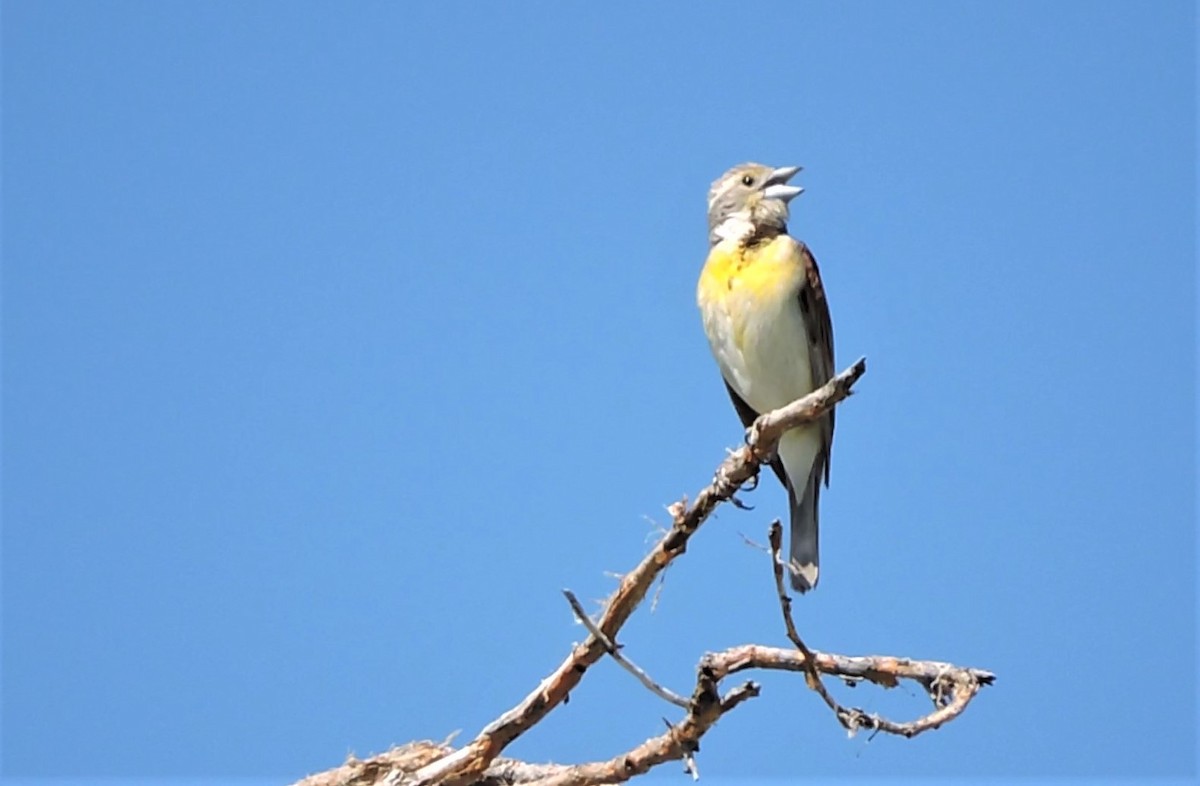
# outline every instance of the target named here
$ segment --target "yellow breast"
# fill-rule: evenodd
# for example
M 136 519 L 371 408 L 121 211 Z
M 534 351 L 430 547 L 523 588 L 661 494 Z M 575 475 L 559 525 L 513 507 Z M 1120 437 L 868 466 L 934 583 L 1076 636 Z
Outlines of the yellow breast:
M 794 298 L 803 274 L 797 242 L 786 234 L 749 248 L 732 241 L 723 242 L 713 247 L 700 276 L 697 295 L 702 311 L 718 310 L 725 313 L 731 321 L 735 343 L 741 346 L 747 320 L 755 315 L 764 316 Z
M 746 248 L 733 241 L 722 242 L 712 248 L 700 277 L 698 296 L 705 299 L 719 300 L 733 293 L 754 298 L 769 297 L 785 289 L 794 290 L 802 273 L 796 240 L 786 235 L 781 235 L 766 243 Z
M 808 363 L 805 327 L 797 296 L 804 275 L 803 260 L 797 241 L 785 234 L 768 242 L 746 249 L 731 241 L 713 247 L 701 274 L 697 289 L 697 297 L 710 346 L 725 378 L 744 400 L 760 412 L 780 406 L 811 391 L 811 375 Z

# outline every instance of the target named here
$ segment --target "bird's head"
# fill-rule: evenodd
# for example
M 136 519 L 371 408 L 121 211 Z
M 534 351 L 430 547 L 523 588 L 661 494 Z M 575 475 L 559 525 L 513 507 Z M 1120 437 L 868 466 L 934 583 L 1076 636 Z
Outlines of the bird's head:
M 713 183 L 708 195 L 708 215 L 711 243 L 715 244 L 727 239 L 741 240 L 755 234 L 778 234 L 785 231 L 788 217 L 788 202 L 804 191 L 802 187 L 788 185 L 788 181 L 802 169 L 798 166 L 774 168 L 756 163 L 747 163 L 732 168 Z

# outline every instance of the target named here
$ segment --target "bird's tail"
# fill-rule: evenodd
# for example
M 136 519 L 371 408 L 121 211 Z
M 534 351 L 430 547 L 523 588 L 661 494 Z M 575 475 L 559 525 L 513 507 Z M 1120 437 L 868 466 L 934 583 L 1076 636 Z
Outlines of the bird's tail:
M 798 495 L 796 490 L 790 483 L 788 489 L 790 512 L 790 548 L 789 559 L 792 588 L 801 593 L 813 589 L 817 585 L 819 569 L 819 541 L 818 536 L 819 498 L 823 469 L 817 460 L 813 464 L 805 485 Z

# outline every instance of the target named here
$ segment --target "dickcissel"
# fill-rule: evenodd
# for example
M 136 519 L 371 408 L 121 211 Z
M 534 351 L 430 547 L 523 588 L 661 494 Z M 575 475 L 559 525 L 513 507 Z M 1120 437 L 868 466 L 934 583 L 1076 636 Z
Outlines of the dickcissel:
M 787 234 L 788 203 L 804 190 L 787 183 L 801 167 L 772 167 L 751 163 L 734 167 L 713 183 L 708 195 L 709 253 L 698 283 L 697 296 L 706 335 L 742 424 L 748 427 L 760 414 L 786 405 L 827 382 L 835 369 L 831 318 L 817 265 L 807 246 Z M 819 578 L 818 509 L 821 484 L 827 485 L 835 416 L 830 412 L 817 422 L 785 433 L 771 466 L 788 492 L 790 512 L 790 541 L 789 562 L 792 586 L 802 593 L 814 588 Z

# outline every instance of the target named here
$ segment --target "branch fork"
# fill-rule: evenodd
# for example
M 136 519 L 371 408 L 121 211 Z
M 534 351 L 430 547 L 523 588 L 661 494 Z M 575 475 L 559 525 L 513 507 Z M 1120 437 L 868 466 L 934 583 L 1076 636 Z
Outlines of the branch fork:
M 672 526 L 633 569 L 624 575 L 595 621 L 586 613 L 572 591 L 563 592 L 575 616 L 588 632 L 587 640 L 574 646 L 560 665 L 516 705 L 483 728 L 472 740 L 456 750 L 446 743 L 411 743 L 365 761 L 353 759 L 340 767 L 302 780 L 297 786 L 324 786 L 335 783 L 392 783 L 407 786 L 510 786 L 517 783 L 541 786 L 586 786 L 623 782 L 667 761 L 682 761 L 694 779 L 700 776 L 695 760 L 701 737 L 725 714 L 760 693 L 760 685 L 749 680 L 720 695 L 721 682 L 729 676 L 752 669 L 802 672 L 808 687 L 818 694 L 849 734 L 863 728 L 908 737 L 939 727 L 959 716 L 982 687 L 995 681 L 991 672 L 934 662 L 880 656 L 854 657 L 812 651 L 798 635 L 791 613 L 791 600 L 783 586 L 782 534 L 778 520 L 770 528 L 770 550 L 777 597 L 791 649 L 748 644 L 704 655 L 697 666 L 695 688 L 687 699 L 664 687 L 624 655 L 616 636 L 663 571 L 684 552 L 690 539 L 721 502 L 742 506 L 734 495 L 756 480 L 761 467 L 772 459 L 784 432 L 814 421 L 851 395 L 853 386 L 867 369 L 862 358 L 817 390 L 782 408 L 762 415 L 748 429 L 745 444 L 732 451 L 718 467 L 711 482 L 690 502 L 685 498 L 668 506 Z M 533 764 L 500 758 L 506 747 L 564 702 L 589 669 L 607 654 L 645 687 L 667 703 L 685 710 L 685 716 L 675 724 L 665 719 L 666 731 L 609 760 L 571 765 Z M 823 684 L 823 674 L 854 683 L 868 681 L 889 689 L 903 679 L 918 682 L 933 700 L 934 711 L 915 720 L 901 723 L 838 703 Z

